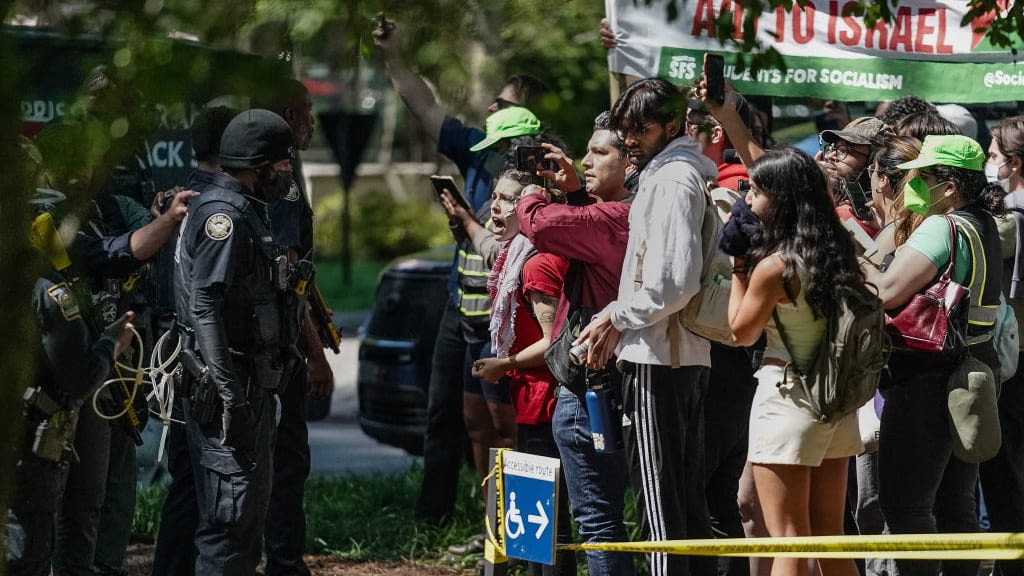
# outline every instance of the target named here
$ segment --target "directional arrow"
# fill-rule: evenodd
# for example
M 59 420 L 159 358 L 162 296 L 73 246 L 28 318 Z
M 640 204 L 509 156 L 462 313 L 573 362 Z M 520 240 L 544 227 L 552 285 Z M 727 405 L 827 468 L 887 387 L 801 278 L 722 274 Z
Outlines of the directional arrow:
M 536 501 L 536 508 L 539 514 L 535 515 L 531 514 L 527 516 L 528 523 L 533 523 L 538 525 L 537 532 L 536 530 L 535 538 L 539 539 L 547 526 L 549 522 L 549 520 L 543 507 L 540 501 Z

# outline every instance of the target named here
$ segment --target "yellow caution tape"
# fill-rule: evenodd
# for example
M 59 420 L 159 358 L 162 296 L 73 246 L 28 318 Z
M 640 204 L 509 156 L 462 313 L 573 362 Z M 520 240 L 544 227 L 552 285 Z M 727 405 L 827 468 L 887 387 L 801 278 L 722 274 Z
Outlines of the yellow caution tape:
M 613 543 L 595 543 L 557 546 L 563 550 L 597 550 L 618 552 L 661 553 L 700 556 L 742 556 L 837 559 L 882 558 L 917 560 L 930 559 L 987 560 L 1012 560 L 1024 558 L 1024 533 L 957 533 L 949 534 L 887 535 L 867 536 L 827 536 L 768 538 L 706 539 Z

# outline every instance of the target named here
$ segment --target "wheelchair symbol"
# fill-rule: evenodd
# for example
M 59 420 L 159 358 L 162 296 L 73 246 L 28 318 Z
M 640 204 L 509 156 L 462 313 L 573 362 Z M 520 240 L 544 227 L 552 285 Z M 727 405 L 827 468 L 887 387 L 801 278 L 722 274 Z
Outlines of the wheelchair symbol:
M 510 500 L 508 510 L 505 515 L 505 523 L 507 535 L 511 539 L 516 539 L 524 533 L 525 529 L 522 517 L 519 510 L 516 505 L 516 492 L 510 492 L 509 499 Z M 515 529 L 512 528 L 515 524 Z

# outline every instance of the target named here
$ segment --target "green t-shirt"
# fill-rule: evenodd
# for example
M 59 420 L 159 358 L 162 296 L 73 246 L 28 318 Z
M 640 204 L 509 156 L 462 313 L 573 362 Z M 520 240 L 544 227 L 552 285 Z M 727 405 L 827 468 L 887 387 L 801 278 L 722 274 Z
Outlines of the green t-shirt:
M 928 258 L 939 271 L 943 272 L 949 264 L 950 256 L 950 243 L 949 224 L 943 216 L 928 216 L 912 234 L 905 244 Z M 970 260 L 970 250 L 969 243 L 963 235 L 958 233 L 956 239 L 957 258 L 955 268 L 953 272 L 953 280 L 962 284 L 966 283 L 969 274 Z

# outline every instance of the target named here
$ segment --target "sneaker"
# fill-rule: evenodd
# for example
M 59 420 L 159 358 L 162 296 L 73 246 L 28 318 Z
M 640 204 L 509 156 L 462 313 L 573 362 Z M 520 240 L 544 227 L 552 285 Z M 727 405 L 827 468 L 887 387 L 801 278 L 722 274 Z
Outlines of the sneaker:
M 452 545 L 447 548 L 447 552 L 456 556 L 463 556 L 471 554 L 483 552 L 484 548 L 484 534 L 478 534 L 473 536 L 466 543 Z

